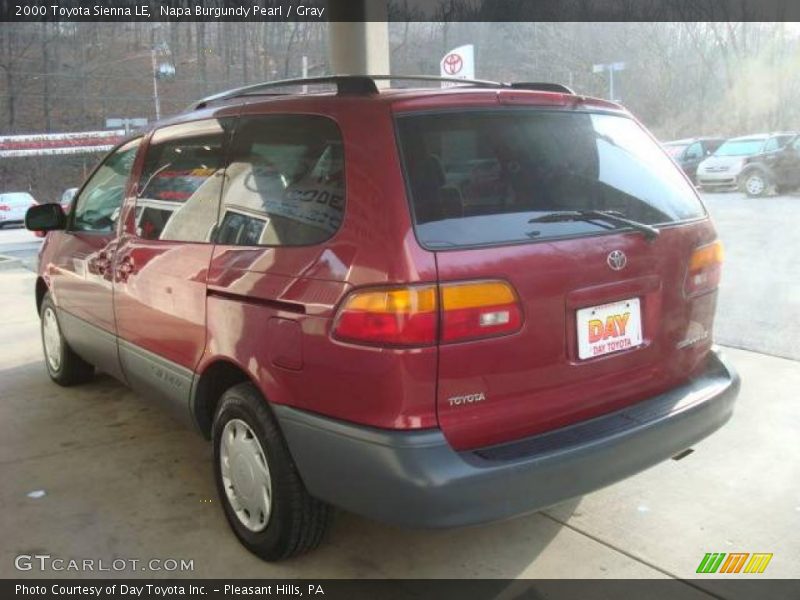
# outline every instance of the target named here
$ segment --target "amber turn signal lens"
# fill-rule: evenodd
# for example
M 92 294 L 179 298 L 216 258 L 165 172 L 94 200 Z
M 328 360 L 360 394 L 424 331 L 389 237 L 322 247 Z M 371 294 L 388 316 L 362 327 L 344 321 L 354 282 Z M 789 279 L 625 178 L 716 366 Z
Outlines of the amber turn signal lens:
M 718 240 L 709 244 L 697 248 L 693 253 L 690 259 L 689 268 L 690 271 L 696 271 L 715 264 L 721 264 L 724 260 L 724 250 L 722 242 Z
M 713 290 L 718 287 L 721 277 L 721 269 L 724 258 L 723 244 L 718 240 L 696 248 L 690 258 L 684 289 L 687 296 L 696 296 Z

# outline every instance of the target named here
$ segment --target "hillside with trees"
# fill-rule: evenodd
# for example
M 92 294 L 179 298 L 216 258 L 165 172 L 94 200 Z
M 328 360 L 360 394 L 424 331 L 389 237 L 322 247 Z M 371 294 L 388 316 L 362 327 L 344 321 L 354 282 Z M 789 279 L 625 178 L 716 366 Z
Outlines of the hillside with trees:
M 615 96 L 662 139 L 705 134 L 735 135 L 767 130 L 800 128 L 800 26 L 788 23 L 502 23 L 396 22 L 389 24 L 392 74 L 438 74 L 438 61 L 447 50 L 464 43 L 476 44 L 476 75 L 480 78 L 511 81 L 558 81 L 571 86 L 580 93 L 608 97 L 607 74 L 592 72 L 594 63 L 625 62 L 625 70 L 615 73 Z M 329 74 L 327 27 L 325 23 L 287 23 L 169 22 L 161 23 L 56 23 L 0 24 L 0 134 L 103 130 L 107 118 L 154 118 L 152 48 L 158 48 L 158 61 L 171 64 L 175 71 L 158 81 L 161 116 L 175 114 L 203 95 L 244 84 L 300 76 L 304 58 L 310 75 Z M 76 185 L 99 156 L 88 155 L 0 160 L 2 190 L 31 190 L 38 199 L 51 199 L 66 187 Z

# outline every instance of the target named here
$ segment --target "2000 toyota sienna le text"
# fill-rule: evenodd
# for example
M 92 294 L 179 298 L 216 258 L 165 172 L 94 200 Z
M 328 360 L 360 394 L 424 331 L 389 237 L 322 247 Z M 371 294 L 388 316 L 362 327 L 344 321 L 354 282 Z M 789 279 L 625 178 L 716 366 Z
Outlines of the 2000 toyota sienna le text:
M 58 204 L 36 206 L 26 215 L 29 229 L 50 232 L 41 250 L 36 292 L 47 371 L 62 386 L 86 382 L 98 368 L 150 398 L 157 399 L 212 439 L 217 489 L 232 529 L 247 548 L 268 560 L 286 558 L 319 545 L 334 507 L 405 526 L 450 527 L 521 515 L 605 486 L 673 456 L 714 431 L 730 417 L 740 382 L 711 341 L 723 252 L 709 217 L 687 178 L 636 120 L 616 104 L 575 95 L 561 85 L 466 83 L 447 89 L 378 89 L 371 77 L 337 77 L 299 82 L 336 87 L 334 91 L 280 94 L 298 82 L 264 84 L 222 93 L 114 148 L 85 182 L 66 217 Z

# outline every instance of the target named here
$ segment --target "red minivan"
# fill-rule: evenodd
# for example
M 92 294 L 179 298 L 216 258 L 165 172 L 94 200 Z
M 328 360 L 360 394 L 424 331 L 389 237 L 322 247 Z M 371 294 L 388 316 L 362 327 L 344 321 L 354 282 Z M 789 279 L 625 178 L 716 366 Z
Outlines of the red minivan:
M 405 526 L 450 527 L 502 519 L 544 508 L 619 480 L 677 454 L 720 427 L 730 418 L 739 387 L 737 374 L 712 345 L 712 328 L 723 253 L 711 221 L 691 184 L 647 131 L 620 106 L 552 85 L 460 81 L 454 88 L 378 89 L 373 78 L 348 76 L 277 82 L 241 88 L 203 100 L 191 110 L 115 147 L 83 185 L 66 217 L 57 203 L 33 207 L 26 216 L 28 229 L 50 232 L 41 250 L 36 292 L 47 372 L 61 386 L 85 382 L 99 369 L 163 404 L 214 441 L 216 483 L 227 519 L 244 546 L 267 560 L 284 559 L 319 545 L 334 507 Z M 300 85 L 334 88 L 297 94 Z

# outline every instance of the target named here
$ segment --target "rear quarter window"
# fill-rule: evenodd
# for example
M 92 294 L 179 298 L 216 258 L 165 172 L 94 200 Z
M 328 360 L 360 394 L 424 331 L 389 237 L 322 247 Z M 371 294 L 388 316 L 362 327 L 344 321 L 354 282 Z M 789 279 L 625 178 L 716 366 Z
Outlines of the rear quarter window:
M 225 181 L 216 239 L 219 244 L 254 246 L 300 246 L 318 244 L 330 238 L 339 228 L 343 219 L 345 204 L 345 182 L 343 144 L 338 126 L 330 118 L 314 115 L 262 115 L 241 117 L 234 136 Z
M 608 223 L 580 221 L 530 224 L 529 219 L 558 210 L 604 210 L 617 212 L 630 219 L 653 225 L 673 223 L 702 217 L 706 214 L 693 189 L 662 149 L 636 122 L 625 116 L 595 113 L 522 109 L 497 111 L 488 110 L 400 115 L 397 119 L 398 138 L 418 237 L 425 246 L 441 248 L 514 243 L 607 232 Z

